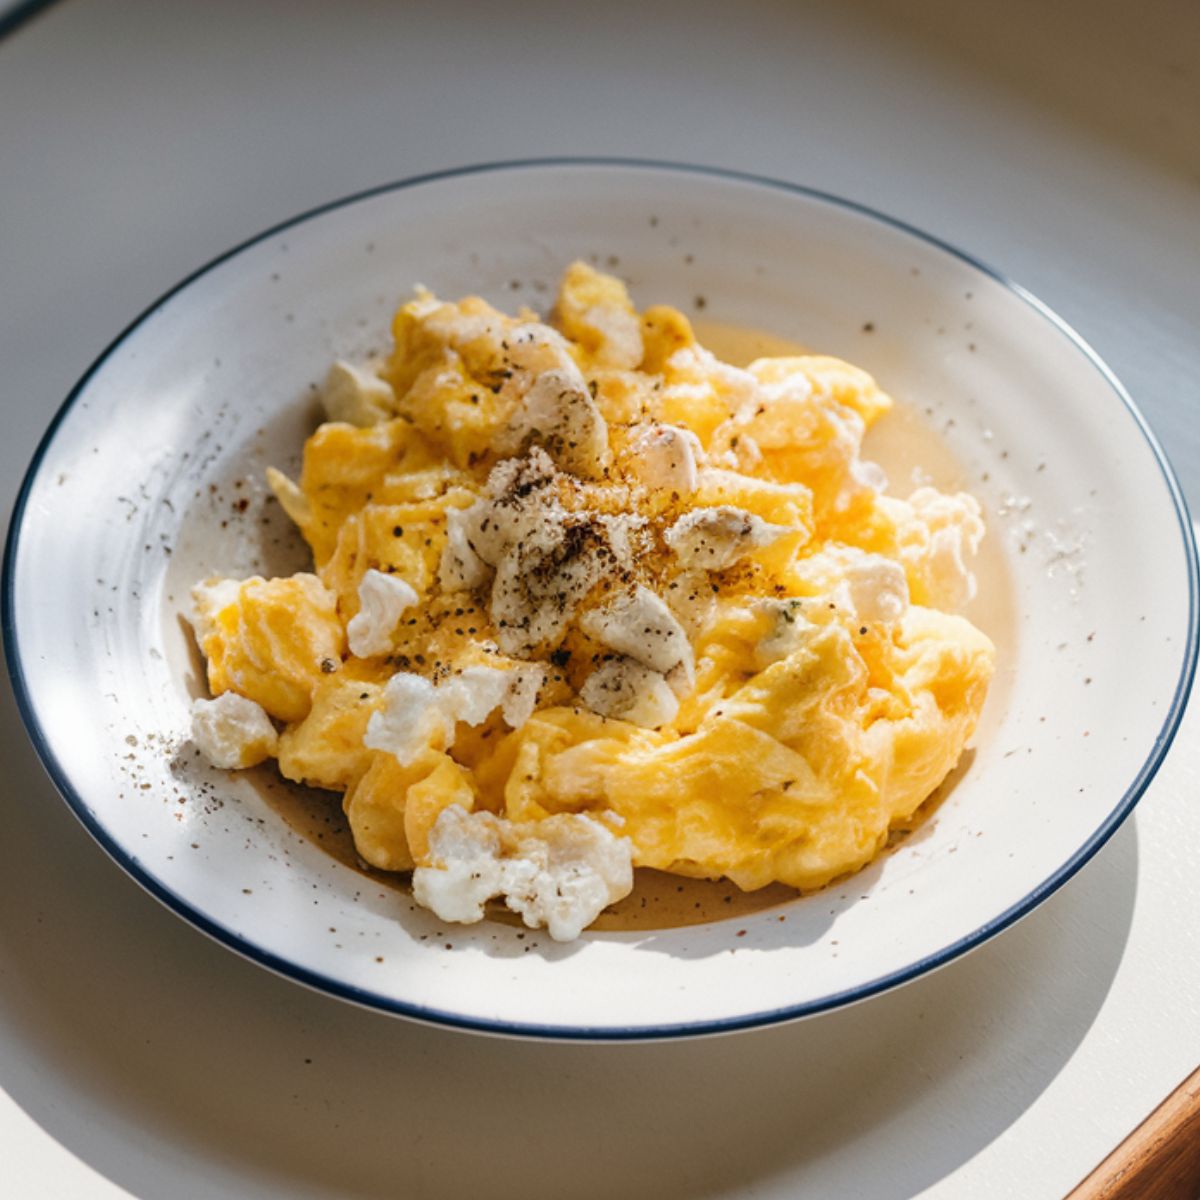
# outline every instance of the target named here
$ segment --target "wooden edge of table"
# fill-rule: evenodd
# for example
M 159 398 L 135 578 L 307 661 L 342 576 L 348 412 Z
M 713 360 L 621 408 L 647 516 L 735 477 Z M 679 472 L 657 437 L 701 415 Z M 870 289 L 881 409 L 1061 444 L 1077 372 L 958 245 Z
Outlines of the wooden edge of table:
M 1200 1068 L 1182 1083 L 1102 1162 L 1070 1192 L 1066 1200 L 1196 1200 L 1200 1195 Z

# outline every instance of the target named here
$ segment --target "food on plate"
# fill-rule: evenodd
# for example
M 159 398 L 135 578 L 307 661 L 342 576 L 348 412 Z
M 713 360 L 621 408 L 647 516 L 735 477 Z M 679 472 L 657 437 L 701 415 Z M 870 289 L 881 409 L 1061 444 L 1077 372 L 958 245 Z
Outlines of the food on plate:
M 608 905 L 630 893 L 636 866 L 731 881 L 748 890 L 776 882 L 810 890 L 867 864 L 955 766 L 977 723 L 994 665 L 990 639 L 955 611 L 974 591 L 971 560 L 985 531 L 975 499 L 920 487 L 905 499 L 887 494 L 883 472 L 860 456 L 863 434 L 893 403 L 865 371 L 825 355 L 763 358 L 739 370 L 703 349 L 682 312 L 660 305 L 638 313 L 621 281 L 576 262 L 567 270 L 548 323 L 527 309 L 509 317 L 476 296 L 448 304 L 423 289 L 393 319 L 394 350 L 383 360 L 332 366 L 324 395 L 328 419 L 308 439 L 298 480 L 270 470 L 270 486 L 312 550 L 313 570 L 285 578 L 210 579 L 194 589 L 192 619 L 214 699 L 195 702 L 194 740 L 215 765 L 237 769 L 274 757 L 283 777 L 340 793 L 360 857 L 382 871 L 412 871 L 413 896 L 447 921 L 476 922 L 495 898 L 557 939 L 575 938 Z

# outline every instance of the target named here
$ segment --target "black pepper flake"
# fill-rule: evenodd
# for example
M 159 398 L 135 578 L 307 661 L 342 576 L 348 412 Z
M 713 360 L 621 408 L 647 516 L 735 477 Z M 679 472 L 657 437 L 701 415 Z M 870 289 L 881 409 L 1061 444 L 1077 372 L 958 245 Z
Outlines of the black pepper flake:
M 326 658 L 321 661 L 320 666 L 322 673 L 329 674 L 335 672 L 338 664 L 332 659 Z
M 392 529 L 393 536 L 398 538 L 402 537 L 404 532 L 402 526 L 396 525 Z

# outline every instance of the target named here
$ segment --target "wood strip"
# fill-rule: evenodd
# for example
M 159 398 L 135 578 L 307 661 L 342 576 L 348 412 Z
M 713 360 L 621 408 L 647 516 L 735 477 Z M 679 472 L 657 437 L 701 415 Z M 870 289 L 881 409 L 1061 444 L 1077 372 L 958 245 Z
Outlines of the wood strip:
M 1066 1200 L 1196 1200 L 1200 1195 L 1200 1069 L 1197 1069 L 1081 1183 L 1070 1192 Z

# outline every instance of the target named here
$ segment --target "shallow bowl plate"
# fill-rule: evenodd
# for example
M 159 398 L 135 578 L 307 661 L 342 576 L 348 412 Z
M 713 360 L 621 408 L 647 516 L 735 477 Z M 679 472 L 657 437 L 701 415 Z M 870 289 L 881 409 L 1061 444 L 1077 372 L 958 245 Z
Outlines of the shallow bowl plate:
M 411 180 L 339 202 L 279 226 L 196 272 L 123 333 L 73 391 L 38 451 L 18 503 L 7 547 L 3 623 L 10 666 L 29 733 L 61 793 L 104 848 L 159 899 L 226 945 L 300 982 L 381 1010 L 474 1029 L 547 1037 L 610 1039 L 697 1034 L 777 1022 L 862 999 L 950 961 L 1028 912 L 1080 868 L 1128 814 L 1160 762 L 1175 729 L 1195 665 L 1196 555 L 1180 492 L 1142 417 L 1104 364 L 1068 327 L 1028 294 L 947 245 L 857 205 L 789 185 L 722 172 L 647 163 L 556 161 L 480 167 Z M 282 818 L 269 772 L 234 777 L 202 767 L 187 740 L 189 698 L 202 692 L 198 661 L 182 616 L 190 583 L 207 575 L 293 570 L 304 561 L 261 481 L 266 464 L 292 469 L 315 419 L 314 390 L 331 360 L 385 349 L 390 315 L 418 281 L 451 298 L 477 291 L 503 307 L 546 307 L 563 265 L 582 256 L 623 274 L 639 304 L 670 302 L 708 319 L 774 334 L 863 365 L 940 436 L 985 507 L 1001 567 L 984 584 L 1007 592 L 1010 617 L 994 629 L 1002 665 L 966 770 L 921 830 L 842 886 L 732 917 L 676 928 L 591 933 L 569 947 L 500 922 L 448 929 L 398 891 L 355 871 Z

